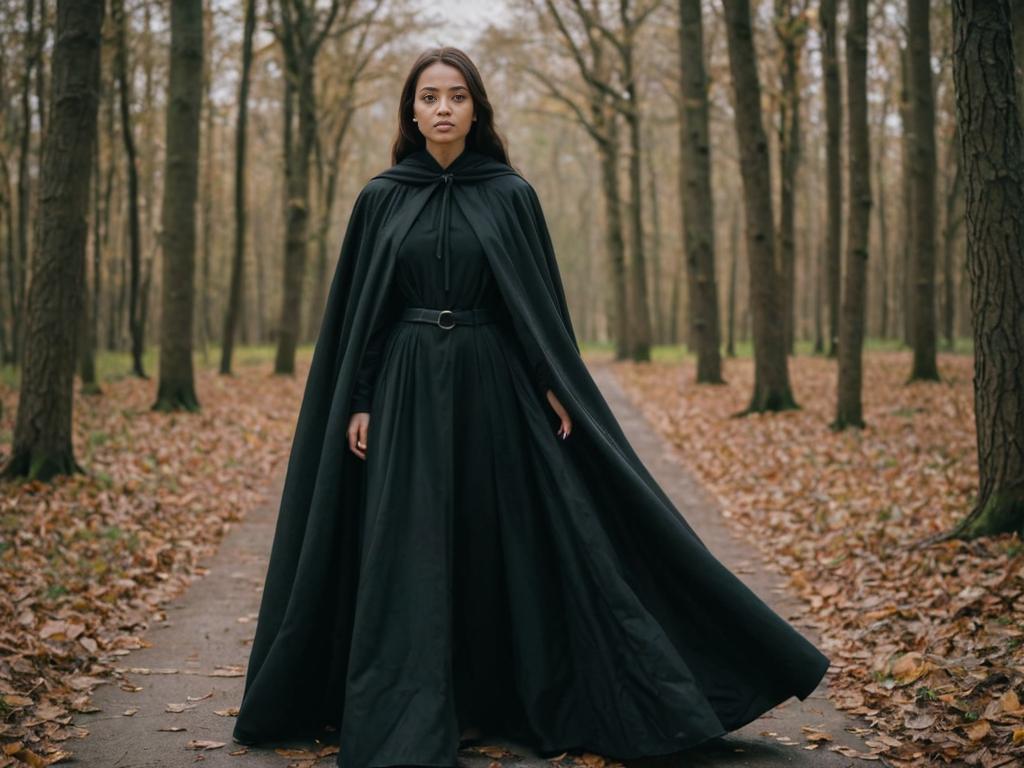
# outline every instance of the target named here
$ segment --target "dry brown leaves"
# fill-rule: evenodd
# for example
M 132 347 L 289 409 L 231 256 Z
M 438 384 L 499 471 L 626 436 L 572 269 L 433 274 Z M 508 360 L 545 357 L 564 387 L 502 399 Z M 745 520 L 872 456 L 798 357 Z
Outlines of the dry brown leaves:
M 1020 539 L 1008 535 L 972 542 L 947 542 L 915 550 L 907 545 L 948 528 L 971 509 L 977 481 L 971 358 L 940 355 L 941 383 L 904 384 L 910 368 L 909 353 L 876 352 L 865 357 L 864 414 L 868 429 L 831 432 L 836 386 L 835 362 L 805 356 L 790 360 L 791 381 L 801 410 L 733 419 L 728 417 L 746 406 L 753 386 L 750 359 L 726 361 L 727 386 L 695 386 L 693 364 L 614 364 L 624 384 L 652 424 L 675 444 L 684 463 L 717 495 L 729 524 L 775 562 L 804 601 L 807 622 L 818 629 L 835 671 L 828 694 L 839 708 L 864 717 L 877 731 L 868 743 L 894 765 L 966 765 L 993 768 L 1018 764 L 1024 754 L 1024 646 L 1024 583 Z
M 0 736 L 6 744 L 0 767 L 14 762 L 47 765 L 71 756 L 61 742 L 85 733 L 71 722 L 75 712 L 93 711 L 89 693 L 96 685 L 112 682 L 113 661 L 146 643 L 140 636 L 151 624 L 167 619 L 161 605 L 205 573 L 199 562 L 214 552 L 231 523 L 264 500 L 270 477 L 283 467 L 294 428 L 306 367 L 294 378 L 271 376 L 269 366 L 251 366 L 229 379 L 204 370 L 197 373 L 197 388 L 202 410 L 198 413 L 163 414 L 150 411 L 156 383 L 130 378 L 105 383 L 102 397 L 75 396 L 73 440 L 76 458 L 91 474 L 62 478 L 52 483 L 0 483 Z M 0 450 L 9 450 L 18 393 L 0 387 L 3 409 L 0 432 L 7 435 Z M 194 742 L 192 749 L 215 749 L 215 744 Z

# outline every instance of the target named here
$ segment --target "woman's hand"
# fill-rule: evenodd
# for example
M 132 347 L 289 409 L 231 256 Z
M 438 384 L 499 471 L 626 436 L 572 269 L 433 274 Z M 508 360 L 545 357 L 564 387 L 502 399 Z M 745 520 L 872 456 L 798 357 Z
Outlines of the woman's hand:
M 561 420 L 561 424 L 557 433 L 561 439 L 567 438 L 571 431 L 572 427 L 572 422 L 570 417 L 566 410 L 552 390 L 548 389 L 546 392 L 546 396 L 549 403 Z
M 356 412 L 352 414 L 348 427 L 347 434 L 350 450 L 365 461 L 366 456 L 368 429 L 370 414 L 367 412 Z

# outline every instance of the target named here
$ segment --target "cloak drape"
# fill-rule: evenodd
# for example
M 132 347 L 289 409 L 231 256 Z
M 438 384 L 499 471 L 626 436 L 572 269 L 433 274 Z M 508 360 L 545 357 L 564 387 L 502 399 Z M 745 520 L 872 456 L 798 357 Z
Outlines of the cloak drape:
M 356 198 L 330 288 L 296 426 L 235 735 L 244 743 L 263 743 L 317 734 L 326 723 L 341 729 L 339 763 L 351 768 L 396 764 L 453 765 L 459 735 L 447 697 L 445 645 L 425 630 L 430 605 L 398 615 L 417 617 L 401 649 L 374 643 L 374 629 L 394 615 L 388 582 L 415 586 L 430 578 L 430 551 L 397 560 L 404 572 L 381 575 L 367 568 L 364 509 L 368 492 L 364 462 L 348 450 L 346 433 L 359 366 L 395 268 L 395 252 L 431 194 L 440 193 L 470 221 L 513 319 L 516 335 L 532 364 L 543 366 L 550 385 L 573 419 L 573 432 L 564 442 L 554 435 L 559 420 L 549 405 L 550 440 L 537 439 L 537 481 L 544 490 L 545 533 L 557 554 L 555 583 L 535 584 L 533 594 L 518 594 L 517 610 L 529 620 L 530 601 L 560 605 L 560 622 L 546 630 L 565 638 L 566 658 L 545 658 L 541 645 L 520 648 L 519 693 L 531 715 L 534 747 L 544 754 L 583 748 L 619 759 L 677 751 L 740 727 L 793 695 L 804 700 L 824 676 L 830 661 L 713 556 L 651 476 L 630 445 L 581 359 L 546 221 L 534 188 L 509 166 L 469 149 L 457 173 L 441 173 L 415 153 L 372 179 Z M 450 259 L 445 242 L 438 242 L 438 258 Z

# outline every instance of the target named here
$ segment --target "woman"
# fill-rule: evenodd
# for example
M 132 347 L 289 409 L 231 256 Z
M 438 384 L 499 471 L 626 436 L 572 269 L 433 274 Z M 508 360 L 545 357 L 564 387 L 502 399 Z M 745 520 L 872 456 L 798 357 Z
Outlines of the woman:
M 806 699 L 825 674 L 830 661 L 714 558 L 639 461 L 581 360 L 548 231 L 535 191 L 508 163 L 477 68 L 454 47 L 428 50 L 415 62 L 402 89 L 392 167 L 371 179 L 355 201 L 328 298 L 293 443 L 235 738 L 247 744 L 314 734 L 325 725 L 340 729 L 339 764 L 351 768 L 397 765 L 454 766 L 461 739 L 508 736 L 546 755 L 585 749 L 621 759 L 679 751 L 742 726 L 793 695 Z

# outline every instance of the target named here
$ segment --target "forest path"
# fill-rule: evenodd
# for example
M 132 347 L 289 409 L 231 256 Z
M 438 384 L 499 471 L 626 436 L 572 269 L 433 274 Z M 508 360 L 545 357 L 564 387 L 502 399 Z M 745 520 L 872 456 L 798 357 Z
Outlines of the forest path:
M 209 573 L 176 599 L 165 604 L 168 620 L 143 635 L 152 646 L 130 652 L 120 666 L 124 671 L 124 685 L 142 686 L 135 692 L 113 685 L 100 686 L 91 697 L 99 712 L 76 715 L 75 722 L 91 732 L 84 740 L 68 742 L 75 764 L 98 768 L 170 768 L 200 761 L 209 766 L 281 767 L 299 762 L 310 743 L 281 744 L 296 750 L 289 758 L 269 749 L 246 748 L 231 741 L 232 717 L 215 714 L 237 705 L 241 698 L 249 642 L 253 632 L 275 524 L 284 470 L 269 491 L 269 502 L 252 511 L 226 535 L 216 554 L 203 564 Z M 629 762 L 643 768 L 802 766 L 809 768 L 843 768 L 863 763 L 827 749 L 837 743 L 865 753 L 869 749 L 848 729 L 865 726 L 839 711 L 824 696 L 828 677 L 803 703 L 793 698 L 743 728 L 683 754 Z M 609 364 L 589 363 L 593 375 L 636 452 L 678 508 L 717 557 L 785 618 L 798 601 L 780 589 L 778 578 L 763 568 L 750 569 L 759 560 L 757 551 L 729 533 L 714 500 L 673 456 L 672 447 L 650 427 L 622 389 Z M 503 758 L 504 767 L 550 768 L 551 764 L 520 745 L 504 743 L 519 758 Z M 803 725 L 831 735 L 832 740 L 808 751 Z M 459 762 L 472 768 L 487 768 L 492 758 L 463 750 Z M 192 739 L 224 743 L 218 748 L 199 750 L 187 746 Z M 180 713 L 166 711 L 169 704 L 195 705 Z M 810 640 L 818 642 L 814 632 L 793 622 Z M 334 765 L 334 755 L 320 759 L 316 765 Z M 210 675 L 233 671 L 237 676 Z M 178 726 L 184 731 L 158 730 Z

